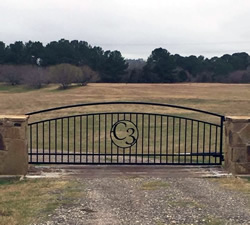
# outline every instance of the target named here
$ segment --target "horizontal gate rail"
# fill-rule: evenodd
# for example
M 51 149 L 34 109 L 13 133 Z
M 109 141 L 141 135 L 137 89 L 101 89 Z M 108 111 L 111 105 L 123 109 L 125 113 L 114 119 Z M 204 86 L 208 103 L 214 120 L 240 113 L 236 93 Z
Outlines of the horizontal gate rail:
M 96 103 L 87 103 L 56 107 L 28 113 L 26 115 L 32 115 L 70 108 L 103 105 L 141 105 L 169 107 L 202 113 L 219 118 L 220 122 L 218 124 L 207 121 L 169 114 L 148 112 L 115 111 L 109 112 L 96 112 L 64 116 L 36 121 L 29 124 L 29 162 L 35 164 L 141 164 L 148 165 L 159 164 L 164 165 L 168 164 L 173 165 L 220 165 L 223 160 L 223 126 L 224 116 L 214 113 L 192 108 L 167 104 L 142 102 L 98 102 Z
M 147 154 L 147 156 L 204 156 L 202 155 L 207 156 L 220 157 L 220 154 L 218 153 L 184 153 L 179 153 L 181 154 L 176 153 L 174 154 Z M 75 156 L 73 155 L 84 156 L 97 156 L 102 155 L 100 156 L 112 155 L 107 153 L 102 153 L 98 154 L 98 153 L 93 154 L 79 153 L 31 153 L 31 155 L 55 155 L 59 156 L 63 155 L 67 156 L 70 155 Z M 124 154 L 122 155 L 129 156 L 146 156 L 143 154 Z

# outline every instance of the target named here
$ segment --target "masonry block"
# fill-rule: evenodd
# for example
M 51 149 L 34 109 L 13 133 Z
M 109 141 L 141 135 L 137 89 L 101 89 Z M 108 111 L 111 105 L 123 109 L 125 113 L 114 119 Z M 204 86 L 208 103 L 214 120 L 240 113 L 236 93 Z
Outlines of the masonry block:
M 231 172 L 237 174 L 250 174 L 250 116 L 248 117 L 239 117 L 234 116 L 230 117 L 226 117 L 225 128 L 225 167 Z
M 16 116 L 0 115 L 0 175 L 25 175 L 28 170 L 28 155 L 27 136 L 28 116 Z

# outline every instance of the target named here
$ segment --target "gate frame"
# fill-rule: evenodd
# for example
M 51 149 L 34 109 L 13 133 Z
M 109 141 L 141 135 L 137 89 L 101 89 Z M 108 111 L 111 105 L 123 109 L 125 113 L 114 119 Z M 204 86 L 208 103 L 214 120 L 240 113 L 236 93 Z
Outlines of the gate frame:
M 53 111 L 55 111 L 69 108 L 82 107 L 90 106 L 107 105 L 142 105 L 159 106 L 187 110 L 196 112 L 206 114 L 220 118 L 220 125 L 217 126 L 221 128 L 220 136 L 220 143 L 219 147 L 220 149 L 218 153 L 219 153 L 219 159 L 220 157 L 219 165 L 221 165 L 224 160 L 223 149 L 223 123 L 225 120 L 225 116 L 215 113 L 198 109 L 194 108 L 175 105 L 162 103 L 142 102 L 134 101 L 136 102 L 130 101 L 113 101 L 109 102 L 101 102 L 85 103 L 69 105 L 50 108 L 31 112 L 24 114 L 27 116 Z M 38 162 L 31 162 L 29 163 L 40 164 L 64 164 L 62 163 L 55 162 L 50 163 L 42 162 L 44 163 Z M 172 165 L 189 165 L 189 164 L 175 163 Z M 101 164 L 106 165 L 110 163 L 90 163 L 93 164 Z M 194 120 L 190 118 L 180 117 L 178 117 L 180 118 Z M 192 165 L 206 165 L 204 164 L 190 164 Z M 112 163 L 112 165 L 116 165 L 119 163 Z M 143 165 L 149 165 L 151 164 L 143 163 Z M 38 123 L 42 121 L 37 121 L 33 123 Z M 162 165 L 162 164 L 158 164 L 154 163 L 154 165 Z M 205 121 L 199 121 L 201 122 L 208 123 Z M 55 119 L 61 118 L 59 117 L 57 118 L 52 118 Z M 127 113 L 125 112 L 120 112 L 123 113 Z M 69 163 L 67 164 L 71 164 L 73 163 Z M 76 164 L 78 163 L 74 163 L 72 164 Z M 141 163 L 137 163 L 135 164 L 139 164 Z M 107 113 L 108 115 L 108 112 L 104 112 Z M 124 163 L 121 164 L 125 165 Z M 112 113 L 114 112 L 109 112 Z M 134 112 L 129 112 L 132 113 Z M 78 116 L 80 115 L 75 115 Z M 170 115 L 165 115 L 168 116 Z M 172 116 L 175 117 L 177 116 Z

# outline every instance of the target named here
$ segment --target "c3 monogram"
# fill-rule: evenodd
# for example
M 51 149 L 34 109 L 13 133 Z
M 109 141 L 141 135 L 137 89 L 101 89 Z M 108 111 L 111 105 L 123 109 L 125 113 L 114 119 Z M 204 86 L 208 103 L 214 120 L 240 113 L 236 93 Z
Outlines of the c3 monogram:
M 139 134 L 138 130 L 136 126 L 133 122 L 126 120 L 122 120 L 117 122 L 112 126 L 110 134 L 112 142 L 117 146 L 123 148 L 127 148 L 133 146 L 137 141 Z

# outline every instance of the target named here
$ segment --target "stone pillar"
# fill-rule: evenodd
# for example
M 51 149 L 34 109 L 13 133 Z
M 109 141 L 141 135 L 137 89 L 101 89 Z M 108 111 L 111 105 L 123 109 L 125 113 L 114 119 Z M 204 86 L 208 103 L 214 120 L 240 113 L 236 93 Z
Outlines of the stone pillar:
M 28 155 L 27 136 L 28 116 L 10 116 L 0 115 L 0 175 L 25 175 L 28 170 Z
M 226 117 L 225 128 L 225 167 L 231 172 L 235 174 L 250 174 L 250 116 L 246 117 L 234 116 L 230 116 L 232 117 Z

